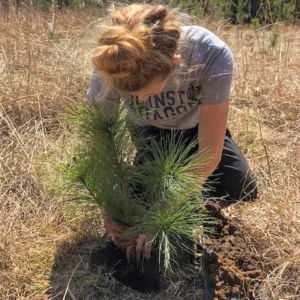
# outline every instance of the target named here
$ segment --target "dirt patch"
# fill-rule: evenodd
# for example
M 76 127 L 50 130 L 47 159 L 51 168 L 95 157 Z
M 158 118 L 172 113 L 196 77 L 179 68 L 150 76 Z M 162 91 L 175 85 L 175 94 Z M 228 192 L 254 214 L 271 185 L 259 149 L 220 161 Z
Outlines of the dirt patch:
M 144 260 L 142 264 L 142 268 L 138 268 L 134 263 L 129 264 L 127 261 L 126 256 L 122 249 L 117 247 L 110 241 L 106 241 L 104 244 L 93 250 L 91 254 L 90 263 L 92 270 L 97 267 L 105 266 L 107 271 L 117 280 L 123 284 L 143 293 L 150 292 L 158 292 L 162 286 L 163 280 L 160 270 L 158 260 L 156 255 L 156 251 L 152 251 L 151 258 L 149 261 Z
M 213 291 L 213 299 L 229 299 L 233 298 L 242 299 L 255 299 L 254 290 L 259 280 L 265 276 L 260 258 L 249 246 L 245 234 L 240 228 L 238 223 L 230 219 L 225 217 L 220 208 L 216 203 L 211 203 L 206 206 L 211 215 L 218 221 L 214 227 L 216 232 L 205 239 L 204 261 L 205 269 L 205 276 L 209 285 Z

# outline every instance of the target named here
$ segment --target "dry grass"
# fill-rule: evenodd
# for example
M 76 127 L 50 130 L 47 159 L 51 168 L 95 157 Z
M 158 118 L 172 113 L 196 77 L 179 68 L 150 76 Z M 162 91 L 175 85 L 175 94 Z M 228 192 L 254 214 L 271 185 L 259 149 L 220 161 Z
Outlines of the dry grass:
M 0 158 L 1 193 L 0 198 L 0 299 L 201 299 L 201 281 L 199 276 L 191 276 L 191 270 L 179 274 L 162 294 L 155 296 L 143 296 L 118 284 L 101 271 L 92 274 L 88 267 L 88 254 L 99 241 L 102 229 L 99 213 L 95 208 L 94 212 L 84 205 L 76 206 L 62 204 L 62 198 L 53 195 L 44 188 L 50 184 L 44 174 L 50 173 L 46 165 L 40 163 L 50 155 L 60 161 L 70 138 L 68 131 L 61 119 L 61 113 L 68 104 L 82 101 L 88 85 L 89 67 L 86 61 L 85 45 L 87 33 L 86 28 L 101 13 L 96 11 L 68 13 L 56 16 L 55 31 L 51 39 L 48 34 L 47 23 L 51 22 L 52 17 L 34 13 L 22 12 L 19 19 L 0 23 L 0 133 L 1 137 Z M 230 126 L 234 137 L 259 177 L 261 198 L 257 203 L 231 208 L 229 213 L 243 220 L 243 226 L 249 233 L 249 243 L 262 256 L 268 276 L 262 287 L 269 299 L 300 299 L 300 273 L 300 149 L 299 145 L 300 119 L 300 47 L 299 28 L 279 25 L 280 36 L 273 49 L 270 42 L 275 38 L 274 29 L 253 31 L 242 27 L 229 26 L 221 23 L 205 24 L 221 36 L 232 47 L 235 57 L 235 75 L 232 96 Z

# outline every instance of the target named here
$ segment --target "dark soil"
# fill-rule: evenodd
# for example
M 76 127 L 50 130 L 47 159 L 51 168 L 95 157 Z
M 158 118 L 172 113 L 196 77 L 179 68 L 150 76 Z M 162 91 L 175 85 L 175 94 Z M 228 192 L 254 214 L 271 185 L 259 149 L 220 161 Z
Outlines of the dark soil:
M 205 206 L 212 216 L 216 218 L 218 224 L 214 225 L 216 233 L 206 238 L 204 248 L 204 257 L 205 273 L 207 280 L 213 291 L 213 299 L 229 299 L 233 298 L 240 299 L 255 299 L 254 294 L 254 288 L 259 279 L 263 278 L 265 274 L 259 257 L 248 245 L 249 244 L 246 240 L 246 236 L 240 228 L 238 223 L 225 217 L 216 203 L 211 203 Z
M 122 249 L 117 247 L 110 241 L 106 241 L 104 245 L 99 246 L 99 248 L 94 249 L 91 255 L 90 263 L 92 270 L 99 266 L 105 266 L 107 271 L 111 273 L 114 278 L 123 284 L 143 293 L 150 292 L 155 292 L 159 290 L 162 284 L 163 280 L 161 275 L 157 258 L 154 251 L 152 251 L 152 256 L 148 261 L 144 260 L 141 268 L 137 268 L 135 264 L 129 264 L 127 261 L 126 256 Z

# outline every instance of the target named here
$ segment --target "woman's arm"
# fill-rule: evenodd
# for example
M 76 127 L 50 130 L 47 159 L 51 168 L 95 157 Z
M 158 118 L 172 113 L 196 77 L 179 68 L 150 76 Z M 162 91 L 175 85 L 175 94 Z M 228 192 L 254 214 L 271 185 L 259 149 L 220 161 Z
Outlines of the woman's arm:
M 90 84 L 88 90 L 86 94 L 87 100 L 92 104 L 101 104 L 102 108 L 106 110 L 108 114 L 115 114 L 119 107 L 119 104 L 120 96 L 117 92 L 106 87 L 105 84 L 104 78 L 102 78 L 100 74 L 93 70 L 91 74 Z
M 207 163 L 203 168 L 201 166 L 201 176 L 199 176 L 200 180 L 199 184 L 203 184 L 207 178 L 217 167 L 221 159 L 224 142 L 225 134 L 227 126 L 228 113 L 229 109 L 229 100 L 226 100 L 219 103 L 213 104 L 201 104 L 200 114 L 198 134 L 199 146 L 199 155 L 208 155 L 210 159 L 209 159 Z M 193 172 L 197 172 L 194 170 L 188 170 Z
M 217 167 L 221 159 L 227 123 L 229 107 L 229 100 L 231 88 L 233 65 L 233 58 L 232 53 L 227 45 L 220 54 L 212 62 L 203 79 L 202 87 L 201 104 L 199 118 L 198 136 L 199 144 L 199 155 L 203 155 L 202 151 L 208 155 L 210 159 L 204 167 L 201 167 L 199 177 L 202 185 L 207 178 Z

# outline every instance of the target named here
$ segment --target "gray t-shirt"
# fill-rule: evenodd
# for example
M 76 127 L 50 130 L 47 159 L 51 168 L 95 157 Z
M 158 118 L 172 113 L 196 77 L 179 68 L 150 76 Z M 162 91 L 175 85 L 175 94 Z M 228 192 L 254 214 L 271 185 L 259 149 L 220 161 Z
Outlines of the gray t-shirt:
M 124 100 L 129 111 L 133 112 L 138 118 L 141 124 L 147 124 L 161 128 L 186 129 L 195 127 L 199 121 L 199 112 L 201 108 L 201 104 L 215 104 L 223 101 L 229 99 L 231 86 L 233 66 L 233 59 L 232 54 L 228 46 L 214 34 L 205 28 L 198 26 L 182 26 L 182 38 L 184 42 L 179 52 L 182 58 L 182 63 L 175 67 L 165 87 L 161 93 L 149 97 L 147 101 L 140 101 L 137 96 L 129 95 L 122 95 L 122 99 Z M 93 99 L 97 101 L 103 81 L 98 73 L 93 71 L 89 89 L 87 95 L 88 99 Z M 114 107 L 118 102 L 120 97 L 113 96 L 109 96 L 102 100 L 98 99 L 109 109 Z

